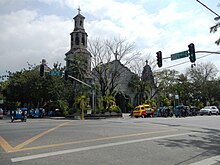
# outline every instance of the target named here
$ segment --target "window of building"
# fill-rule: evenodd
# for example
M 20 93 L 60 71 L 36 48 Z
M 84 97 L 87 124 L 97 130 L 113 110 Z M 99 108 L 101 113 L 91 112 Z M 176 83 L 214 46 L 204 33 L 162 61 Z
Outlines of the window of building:
M 85 40 L 84 36 L 83 36 L 81 41 L 84 46 L 85 44 Z
M 80 43 L 79 38 L 78 34 L 77 33 L 75 39 L 75 44 L 78 45 L 79 45 L 79 41 Z

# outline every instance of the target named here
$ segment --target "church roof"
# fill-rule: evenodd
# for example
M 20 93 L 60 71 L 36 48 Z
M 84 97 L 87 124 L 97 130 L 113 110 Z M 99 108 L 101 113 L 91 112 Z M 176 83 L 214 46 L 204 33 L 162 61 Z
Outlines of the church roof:
M 88 54 L 91 56 L 91 53 L 86 49 L 82 49 L 78 48 L 76 49 L 72 49 L 70 50 L 65 54 L 66 56 L 70 54 L 81 54 L 79 53 Z
M 72 19 L 77 19 L 75 18 L 80 17 L 84 19 L 86 18 L 82 15 L 80 14 L 78 14 Z
M 122 64 L 120 60 L 114 60 L 112 61 L 107 63 L 101 64 L 101 66 L 106 67 L 107 65 L 114 66 L 118 66 L 118 68 L 123 68 L 128 72 L 132 74 L 136 74 L 132 72 L 129 68 Z M 93 71 L 95 71 L 95 69 L 97 66 L 94 68 L 93 67 Z

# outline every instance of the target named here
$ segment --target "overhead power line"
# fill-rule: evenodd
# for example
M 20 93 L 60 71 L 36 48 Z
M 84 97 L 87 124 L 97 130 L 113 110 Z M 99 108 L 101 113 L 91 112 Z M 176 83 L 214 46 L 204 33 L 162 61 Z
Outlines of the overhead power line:
M 198 0 L 195 0 L 198 2 L 210 11 L 219 17 L 220 17 L 220 15 L 215 12 L 204 4 Z
M 159 69 L 157 70 L 168 69 L 174 67 L 179 66 L 183 64 L 189 63 L 191 61 L 187 61 L 183 62 L 169 66 L 164 68 Z M 216 53 L 212 53 L 204 55 L 200 57 L 197 57 L 197 59 L 205 58 L 206 57 L 217 53 L 215 52 Z M 198 51 L 201 52 L 203 51 Z M 220 54 L 220 51 L 218 51 L 219 52 Z M 203 52 L 205 52 L 204 50 Z

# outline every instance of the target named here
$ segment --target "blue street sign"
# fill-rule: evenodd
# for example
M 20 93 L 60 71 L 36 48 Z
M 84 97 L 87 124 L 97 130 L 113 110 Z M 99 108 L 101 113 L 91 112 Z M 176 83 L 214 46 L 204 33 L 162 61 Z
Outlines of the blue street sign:
M 49 75 L 54 76 L 62 76 L 62 72 L 60 71 L 55 71 L 53 70 L 49 72 Z

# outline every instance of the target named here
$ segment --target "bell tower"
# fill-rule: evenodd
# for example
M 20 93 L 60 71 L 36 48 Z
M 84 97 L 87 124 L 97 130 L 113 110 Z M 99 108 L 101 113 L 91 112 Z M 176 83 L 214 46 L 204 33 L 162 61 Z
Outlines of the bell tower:
M 87 36 L 88 36 L 86 32 L 85 33 L 84 25 L 84 21 L 85 17 L 80 14 L 80 7 L 78 10 L 78 15 L 77 15 L 73 18 L 75 23 L 75 26 L 73 32 L 69 35 L 71 35 L 71 49 L 80 49 L 78 48 L 86 49 L 87 47 Z
M 87 73 L 86 73 L 85 77 L 88 78 L 90 77 L 91 69 L 91 55 L 89 51 L 87 49 L 87 38 L 88 36 L 84 28 L 84 23 L 85 17 L 79 12 L 81 11 L 79 7 L 78 10 L 78 14 L 73 18 L 74 20 L 74 28 L 73 32 L 70 33 L 71 38 L 70 42 L 71 46 L 69 51 L 65 54 L 66 56 L 66 64 L 67 70 L 70 70 L 71 68 L 71 63 L 73 63 L 72 59 L 81 59 L 85 60 L 86 65 L 84 65 L 88 68 L 85 68 Z M 78 57 L 80 58 L 77 58 Z

